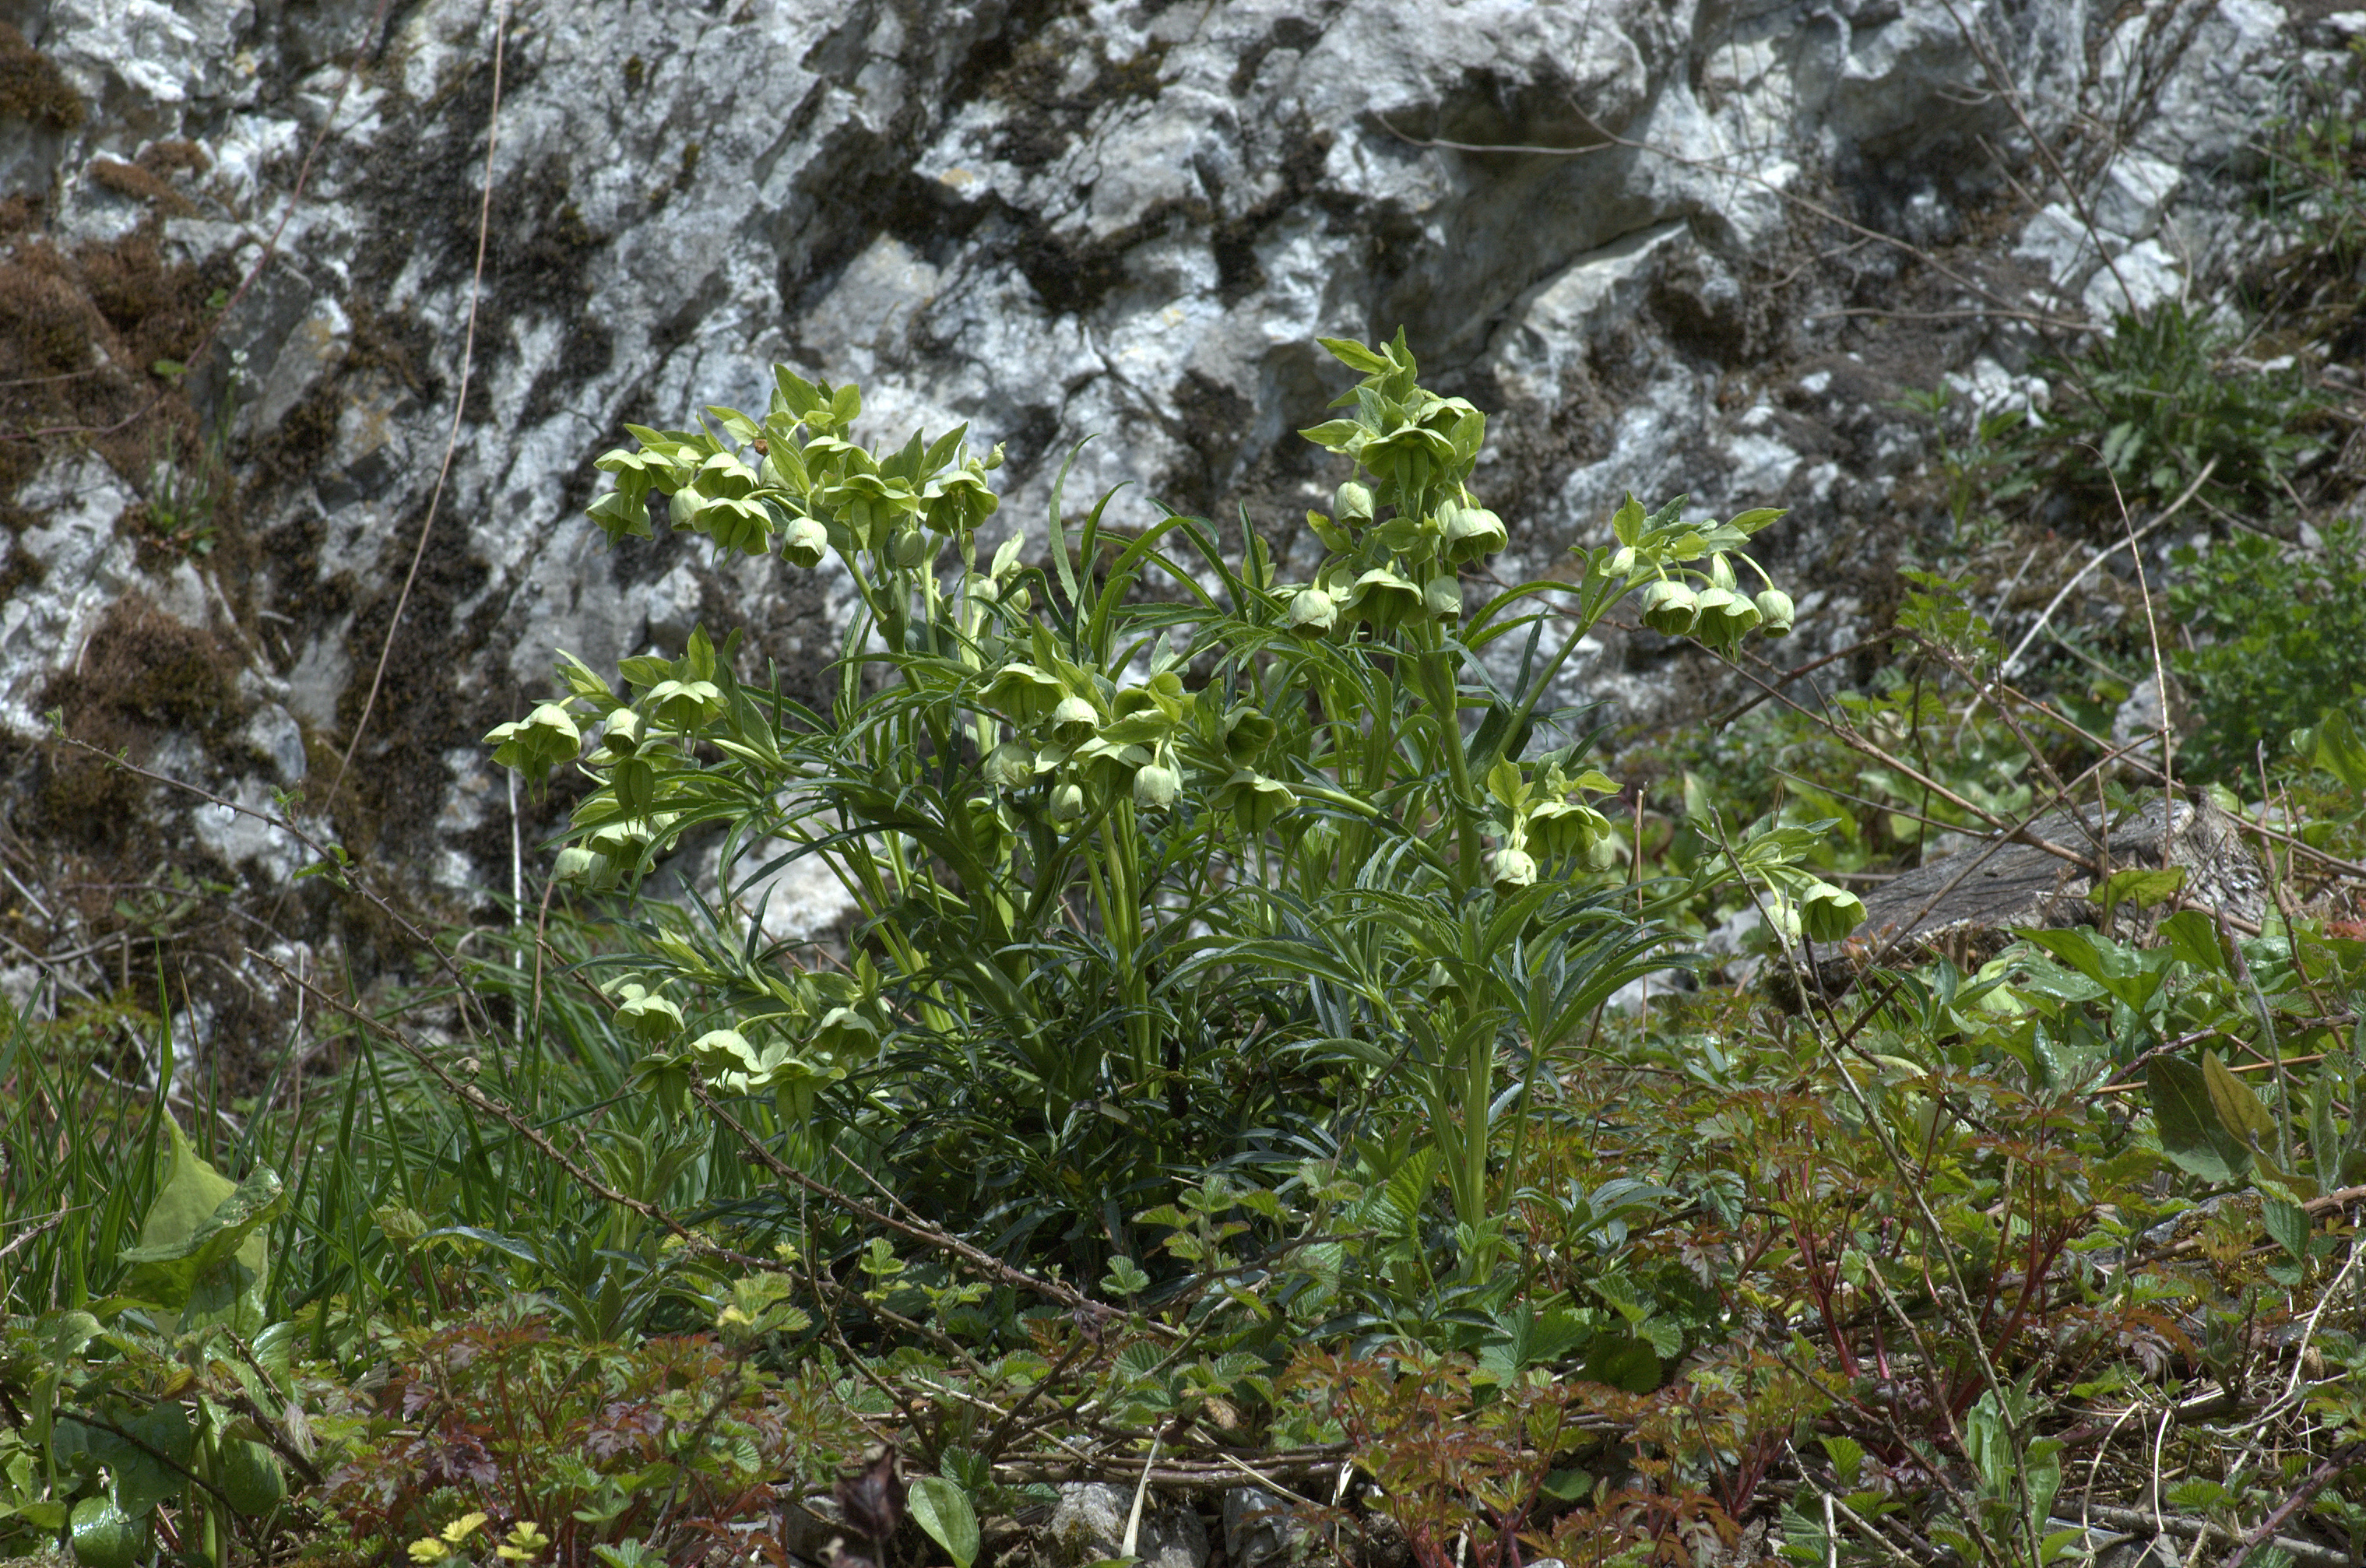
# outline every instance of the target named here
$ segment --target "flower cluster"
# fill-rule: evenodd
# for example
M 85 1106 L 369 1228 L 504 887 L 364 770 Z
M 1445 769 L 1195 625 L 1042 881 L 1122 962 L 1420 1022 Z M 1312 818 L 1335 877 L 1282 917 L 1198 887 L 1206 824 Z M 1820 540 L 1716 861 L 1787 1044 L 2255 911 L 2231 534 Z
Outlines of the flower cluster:
M 1342 340 L 1322 340 L 1344 362 L 1367 373 L 1360 384 L 1335 402 L 1356 412 L 1301 432 L 1310 441 L 1354 460 L 1377 484 L 1350 480 L 1338 488 L 1331 514 L 1309 512 L 1308 525 L 1329 552 L 1313 580 L 1288 599 L 1287 625 L 1301 635 L 1346 637 L 1363 626 L 1380 635 L 1423 616 L 1451 626 L 1464 614 L 1459 570 L 1501 551 L 1509 542 L 1503 520 L 1472 499 L 1466 483 L 1484 439 L 1485 416 L 1464 399 L 1440 397 L 1416 384 L 1416 368 L 1401 333 L 1379 351 Z
M 438 1532 L 411 1542 L 406 1551 L 411 1562 L 424 1568 L 442 1563 L 458 1565 L 467 1562 L 479 1533 L 489 1521 L 488 1514 L 471 1510 L 450 1522 Z M 497 1562 L 528 1564 L 538 1562 L 551 1545 L 550 1539 L 535 1521 L 521 1520 L 495 1545 L 492 1556 Z
M 1630 495 L 1613 519 L 1617 546 L 1595 561 L 1594 570 L 1630 587 L 1640 583 L 1639 615 L 1643 625 L 1668 637 L 1693 637 L 1712 649 L 1729 650 L 1754 629 L 1769 637 L 1787 636 L 1797 616 L 1794 602 L 1741 547 L 1756 531 L 1784 514 L 1776 509 L 1752 508 L 1725 524 L 1682 522 L 1678 513 L 1684 498 L 1649 517 Z M 1733 564 L 1741 561 L 1763 585 L 1754 596 L 1745 594 Z
M 1564 758 L 1559 754 L 1538 760 L 1532 777 L 1510 761 L 1499 761 L 1485 781 L 1494 810 L 1486 827 L 1498 844 L 1487 862 L 1490 880 L 1500 894 L 1536 885 L 1540 861 L 1572 860 L 1591 870 L 1605 870 L 1617 863 L 1621 845 L 1613 824 L 1598 808 L 1578 796 L 1581 791 L 1602 795 L 1616 792 L 1617 784 L 1597 770 L 1588 769 L 1572 776 L 1564 771 Z
M 589 513 L 612 539 L 652 536 L 648 498 L 663 495 L 673 529 L 706 535 L 720 547 L 756 556 L 770 553 L 776 534 L 783 557 L 801 568 L 817 567 L 829 548 L 902 570 L 917 567 L 947 537 L 970 535 L 998 505 L 985 476 L 1002 461 L 999 447 L 982 459 L 967 453 L 964 427 L 926 445 L 917 431 L 905 446 L 883 460 L 846 437 L 862 407 L 858 389 L 811 384 L 784 367 L 776 367 L 774 395 L 761 424 L 736 410 L 708 408 L 715 428 L 664 432 L 627 424 L 639 449 L 614 449 L 596 459 L 595 467 L 614 476 L 615 487 L 594 502 Z

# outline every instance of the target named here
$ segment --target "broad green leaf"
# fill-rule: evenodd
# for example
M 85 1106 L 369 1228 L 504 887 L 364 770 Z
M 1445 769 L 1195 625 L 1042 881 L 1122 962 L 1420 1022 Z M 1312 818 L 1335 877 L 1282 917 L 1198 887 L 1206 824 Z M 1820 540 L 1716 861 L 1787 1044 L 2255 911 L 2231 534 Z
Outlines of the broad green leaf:
M 2254 1151 L 2263 1149 L 2275 1138 L 2277 1121 L 2248 1086 L 2231 1072 L 2214 1052 L 2204 1051 L 2203 1069 L 2210 1100 L 2222 1125 Z
M 108 1496 L 84 1497 L 73 1507 L 70 1533 L 74 1560 L 84 1568 L 130 1568 L 146 1551 L 150 1534 L 142 1522 Z
M 971 1501 L 962 1488 L 941 1476 L 920 1476 L 910 1482 L 907 1503 L 914 1520 L 953 1559 L 954 1568 L 970 1568 L 980 1548 L 979 1526 Z
M 2202 1068 L 2180 1057 L 2163 1054 L 2147 1064 L 2147 1091 L 2154 1111 L 2157 1132 L 2164 1153 L 2181 1168 L 2212 1182 L 2231 1182 L 2249 1168 L 2249 1152 L 2241 1140 L 2225 1128 L 2214 1106 L 2209 1084 Z
M 193 1464 L 197 1433 L 187 1406 L 168 1401 L 134 1413 L 108 1417 L 120 1433 L 62 1416 L 54 1424 L 53 1454 L 62 1470 L 73 1464 L 77 1455 L 86 1454 L 113 1476 L 116 1497 L 127 1516 L 138 1520 L 159 1504 L 180 1495 L 187 1483 L 187 1470 Z
M 2169 952 L 2177 958 L 2208 973 L 2227 974 L 2227 962 L 2214 921 L 2200 910 L 2186 908 L 2161 920 L 2158 931 Z
M 1600 1382 L 1635 1393 L 1647 1393 L 1657 1388 L 1662 1377 L 1661 1362 L 1651 1347 L 1638 1339 L 1606 1334 L 1597 1338 L 1585 1359 L 1580 1376 L 1586 1381 Z
M 2151 908 L 2175 896 L 2184 886 L 2187 872 L 2183 865 L 2164 868 L 2131 868 L 2115 872 L 2106 878 L 2102 891 L 2102 902 L 2111 907 L 2132 904 L 2140 908 Z
M 2339 1090 L 2339 1084 L 2332 1069 L 2321 1066 L 2308 1091 L 2309 1139 L 2315 1174 L 2321 1190 L 2329 1190 L 2341 1185 L 2339 1178 L 2342 1146 L 2334 1115 L 2334 1104 Z
M 126 1293 L 182 1313 L 183 1330 L 225 1321 L 251 1334 L 262 1326 L 262 1293 L 270 1269 L 266 1224 L 276 1214 L 285 1194 L 279 1178 L 270 1168 L 258 1166 L 243 1184 L 233 1184 L 196 1154 L 176 1122 L 167 1120 L 173 1170 L 144 1219 L 139 1245 L 119 1256 L 132 1269 L 124 1287 Z
M 2080 929 L 2048 931 L 2017 931 L 2015 934 L 2034 943 L 2098 984 L 2140 1016 L 2145 1014 L 2165 980 L 2165 969 L 2142 964 L 2141 957 Z

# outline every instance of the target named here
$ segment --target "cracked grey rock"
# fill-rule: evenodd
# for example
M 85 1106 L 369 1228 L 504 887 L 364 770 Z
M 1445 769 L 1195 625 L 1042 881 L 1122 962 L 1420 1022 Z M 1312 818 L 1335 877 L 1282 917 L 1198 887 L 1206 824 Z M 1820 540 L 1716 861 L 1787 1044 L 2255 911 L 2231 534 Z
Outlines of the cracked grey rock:
M 90 106 L 77 130 L 0 135 L 0 185 L 46 199 L 50 240 L 68 247 L 156 228 L 170 256 L 245 268 L 277 248 L 189 378 L 201 404 L 229 413 L 251 568 L 142 560 L 118 526 L 150 477 L 55 448 L 13 494 L 12 590 L 0 608 L 0 733 L 37 739 L 42 693 L 114 604 L 134 595 L 254 655 L 279 695 L 187 759 L 211 786 L 302 776 L 287 726 L 344 750 L 416 549 L 422 565 L 354 773 L 376 833 L 431 888 L 509 887 L 507 783 L 467 753 L 543 686 L 558 649 L 593 663 L 680 644 L 704 616 L 749 627 L 750 652 L 806 684 L 834 649 L 851 601 L 842 577 L 710 556 L 675 536 L 606 553 L 580 517 L 625 421 L 676 423 L 705 404 L 761 404 L 773 361 L 864 389 L 869 435 L 961 423 L 1008 450 L 1000 524 L 1035 529 L 1064 459 L 1071 499 L 1122 485 L 1110 520 L 1138 526 L 1159 500 L 1229 520 L 1236 504 L 1301 570 L 1315 546 L 1295 521 L 1340 478 L 1295 437 L 1343 382 L 1312 340 L 1406 331 L 1435 382 L 1493 411 L 1486 494 L 1514 528 L 1508 570 L 1547 570 L 1623 497 L 1795 509 L 1767 539 L 1770 566 L 1807 568 L 1799 657 L 1842 646 L 1866 590 L 1831 564 L 1877 572 L 1897 544 L 1890 490 L 1922 460 L 1924 435 L 1888 404 L 1951 372 L 2016 396 L 2029 345 L 2007 335 L 1853 361 L 1825 308 L 1881 301 L 1898 258 L 1881 245 L 1818 260 L 1830 239 L 1800 202 L 1842 195 L 1916 244 L 1950 243 L 1971 208 L 2007 196 L 1980 148 L 2020 134 L 1943 0 L 1777 0 L 1714 8 L 1643 0 L 1230 0 L 1040 6 L 1004 0 L 758 0 L 709 9 L 522 0 L 506 40 L 485 271 L 461 406 L 497 11 L 475 0 L 420 0 L 345 73 L 374 0 L 0 0 Z M 2087 4 L 1958 0 L 2045 133 L 2068 122 L 2095 41 L 2095 94 L 2137 106 L 2118 154 L 2079 175 L 2129 288 L 2165 300 L 2247 231 L 2235 187 L 2296 35 L 2265 0 L 2214 0 L 2182 30 Z M 1697 704 L 1708 676 L 1660 645 L 1610 631 L 1567 667 L 1552 697 L 1647 724 Z M 2017 244 L 2046 309 L 2106 314 L 2124 303 L 2061 190 Z M 188 139 L 206 164 L 176 183 L 190 211 L 155 214 L 94 172 L 166 139 Z M 785 929 L 828 922 L 818 889 L 783 890 Z M 560 808 L 521 794 L 519 826 L 531 844 Z M 300 203 L 291 184 L 333 110 Z
M 1060 1485 L 1060 1497 L 1042 1537 L 1044 1552 L 1058 1568 L 1075 1568 L 1120 1557 L 1133 1498 L 1132 1489 L 1099 1483 L 1072 1483 Z M 1146 1500 L 1135 1543 L 1135 1555 L 1145 1568 L 1204 1568 L 1211 1552 L 1207 1530 L 1196 1513 L 1187 1507 L 1166 1506 L 1152 1497 Z

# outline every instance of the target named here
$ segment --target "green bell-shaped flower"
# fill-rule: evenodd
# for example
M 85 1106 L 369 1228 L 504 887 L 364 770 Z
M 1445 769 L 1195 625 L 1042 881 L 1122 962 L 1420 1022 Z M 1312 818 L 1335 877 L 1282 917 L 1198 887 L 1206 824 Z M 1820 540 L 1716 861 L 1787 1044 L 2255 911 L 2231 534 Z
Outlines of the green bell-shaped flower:
M 1763 620 L 1763 630 L 1767 637 L 1774 637 L 1787 636 L 1793 628 L 1796 612 L 1795 604 L 1790 595 L 1776 588 L 1769 587 L 1755 596 L 1754 604 Z
M 1735 646 L 1762 619 L 1756 606 L 1749 600 L 1727 589 L 1712 586 L 1697 595 L 1696 634 L 1704 642 L 1718 649 Z
M 604 751 L 613 757 L 630 756 L 637 750 L 643 739 L 644 728 L 639 714 L 628 707 L 621 707 L 608 716 L 603 725 L 602 741 Z
M 626 983 L 619 993 L 622 998 L 614 1018 L 620 1029 L 646 1045 L 658 1045 L 679 1035 L 684 1027 L 682 1012 L 673 1001 L 648 992 L 637 983 Z
M 997 789 L 1014 791 L 1027 787 L 1033 781 L 1035 755 L 1033 748 L 1019 740 L 1007 740 L 987 754 L 982 764 L 982 771 L 986 781 Z
M 1026 661 L 1012 661 L 997 671 L 986 691 L 986 702 L 1020 725 L 1031 725 L 1048 715 L 1065 695 L 1065 688 L 1056 678 Z
M 1448 624 L 1459 623 L 1463 610 L 1462 590 L 1458 577 L 1450 569 L 1432 576 L 1424 586 L 1424 607 L 1433 618 Z
M 1296 793 L 1284 784 L 1245 768 L 1235 772 L 1216 793 L 1211 803 L 1218 809 L 1231 809 L 1243 830 L 1252 834 L 1262 833 L 1279 817 L 1299 804 Z
M 579 886 L 591 892 L 603 892 L 614 889 L 621 880 L 619 868 L 612 859 L 593 849 L 582 846 L 569 846 L 558 852 L 553 866 L 553 879 L 563 885 Z
M 1867 918 L 1863 900 L 1854 894 L 1829 883 L 1819 881 L 1812 883 L 1799 899 L 1800 931 L 1811 941 L 1831 942 L 1842 941 Z
M 493 747 L 496 763 L 525 773 L 538 782 L 555 766 L 575 760 L 581 753 L 581 734 L 572 716 L 558 703 L 541 704 L 525 719 L 499 726 L 484 737 L 484 743 Z
M 686 681 L 668 680 L 653 687 L 642 700 L 660 723 L 677 731 L 686 733 L 723 712 L 722 692 L 714 682 L 701 680 Z
M 1579 802 L 1567 800 L 1548 800 L 1532 808 L 1526 820 L 1527 838 L 1549 856 L 1583 854 L 1597 841 L 1611 837 L 1614 827 L 1601 811 Z
M 1392 567 L 1383 566 L 1368 570 L 1356 580 L 1344 606 L 1358 620 L 1371 626 L 1377 631 L 1387 631 L 1424 606 L 1423 591 Z
M 1459 565 L 1497 554 L 1508 547 L 1508 534 L 1499 515 L 1485 507 L 1464 506 L 1456 508 L 1445 521 L 1444 540 L 1448 559 Z
M 1692 590 L 1682 582 L 1663 578 L 1648 584 L 1642 592 L 1640 617 L 1646 626 L 1665 636 L 1680 637 L 1691 634 L 1697 619 L 1697 598 Z
M 1071 694 L 1062 697 L 1052 709 L 1050 722 L 1053 737 L 1063 744 L 1074 746 L 1090 738 L 1098 727 L 1101 716 L 1094 705 L 1085 698 Z

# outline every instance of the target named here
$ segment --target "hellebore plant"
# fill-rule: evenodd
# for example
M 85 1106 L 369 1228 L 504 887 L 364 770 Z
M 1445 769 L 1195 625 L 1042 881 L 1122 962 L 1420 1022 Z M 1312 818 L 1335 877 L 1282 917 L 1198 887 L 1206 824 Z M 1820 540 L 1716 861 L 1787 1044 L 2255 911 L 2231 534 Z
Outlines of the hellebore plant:
M 1529 755 L 1542 698 L 1588 628 L 1639 587 L 1647 622 L 1729 649 L 1752 628 L 1788 629 L 1788 600 L 1735 592 L 1729 558 L 1777 513 L 1759 508 L 1721 525 L 1626 502 L 1581 575 L 1467 597 L 1462 571 L 1505 547 L 1506 527 L 1468 488 L 1487 422 L 1474 406 L 1423 389 L 1402 336 L 1382 348 L 1324 340 L 1360 378 L 1306 436 L 1357 470 L 1308 525 L 1328 553 L 1306 582 L 1284 582 L 1245 513 L 1236 537 L 1166 509 L 1136 536 L 1104 526 L 1105 495 L 1073 532 L 1055 483 L 1042 550 L 1014 529 L 989 547 L 999 449 L 979 457 L 960 429 L 881 454 L 852 439 L 861 396 L 781 371 L 763 418 L 715 408 L 696 430 L 631 429 L 639 445 L 597 460 L 616 483 L 590 511 L 612 539 L 649 536 L 659 503 L 671 526 L 808 570 L 834 558 L 857 597 L 826 712 L 749 678 L 700 631 L 681 659 L 625 659 L 620 685 L 569 657 L 564 696 L 488 739 L 533 779 L 571 762 L 591 783 L 564 835 L 556 874 L 588 891 L 629 886 L 698 834 L 716 840 L 714 899 L 648 907 L 637 956 L 610 982 L 619 1017 L 645 1044 L 644 1080 L 685 1109 L 693 1073 L 788 1158 L 883 1168 L 1005 1249 L 1057 1247 L 1098 1278 L 1131 1214 L 1222 1161 L 1274 1161 L 1401 1128 L 1434 1145 L 1473 1279 L 1494 1268 L 1502 1225 L 1490 1184 L 1516 1179 L 1522 1111 L 1540 1069 L 1666 942 L 1661 913 L 1693 889 L 1626 886 L 1627 837 L 1592 803 L 1616 786 L 1572 748 Z M 782 868 L 803 858 L 824 865 L 858 907 L 843 964 L 808 960 L 762 936 L 762 904 Z M 1772 886 L 1801 880 L 1797 838 L 1752 840 L 1747 874 Z

